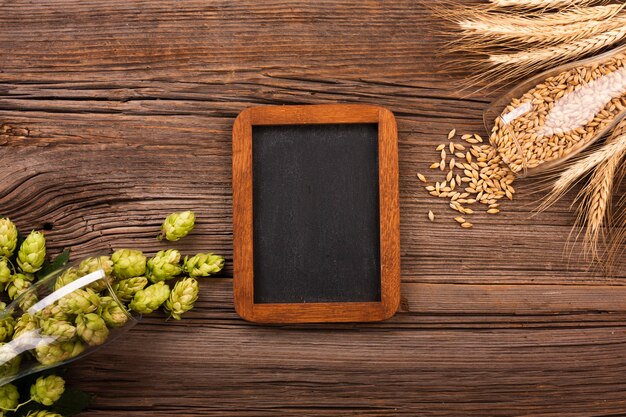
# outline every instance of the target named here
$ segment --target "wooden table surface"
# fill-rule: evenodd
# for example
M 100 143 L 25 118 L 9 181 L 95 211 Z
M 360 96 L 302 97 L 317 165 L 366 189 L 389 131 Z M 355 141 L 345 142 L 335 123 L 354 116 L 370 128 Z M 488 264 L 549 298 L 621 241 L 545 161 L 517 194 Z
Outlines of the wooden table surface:
M 146 318 L 124 338 L 70 368 L 70 385 L 98 395 L 85 416 L 340 416 L 609 416 L 626 415 L 626 260 L 611 275 L 589 266 L 580 255 L 582 247 L 568 238 L 575 214 L 569 210 L 573 193 L 546 212 L 532 216 L 538 198 L 536 178 L 518 181 L 518 199 L 503 204 L 501 215 L 476 214 L 472 230 L 461 230 L 452 220 L 453 212 L 425 193 L 414 176 L 438 157 L 433 148 L 444 140 L 449 130 L 484 133 L 481 114 L 496 93 L 492 89 L 465 98 L 447 69 L 442 26 L 428 14 L 427 1 L 263 0 L 226 1 L 21 0 L 0 2 L 0 208 L 23 229 L 46 229 L 51 254 L 70 246 L 74 257 L 112 248 L 135 247 L 152 254 L 166 245 L 153 239 L 160 223 L 170 211 L 193 209 L 198 215 L 197 229 L 177 246 L 186 253 L 211 250 L 224 255 L 229 263 L 221 277 L 203 279 L 198 307 L 178 323 L 158 314 Z M 232 298 L 231 128 L 236 114 L 246 107 L 262 104 L 338 103 L 373 103 L 388 107 L 397 117 L 399 127 L 403 306 L 394 318 L 384 323 L 274 327 L 244 323 L 234 312 Z M 439 216 L 434 224 L 426 219 L 429 208 Z

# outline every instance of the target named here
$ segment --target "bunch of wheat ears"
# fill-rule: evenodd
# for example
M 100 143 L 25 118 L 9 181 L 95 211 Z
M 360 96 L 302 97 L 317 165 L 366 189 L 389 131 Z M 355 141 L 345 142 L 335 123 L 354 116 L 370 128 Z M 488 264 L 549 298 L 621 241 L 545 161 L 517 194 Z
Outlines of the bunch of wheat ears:
M 461 67 L 472 70 L 476 75 L 469 79 L 469 85 L 483 83 L 503 85 L 537 71 L 555 67 L 618 45 L 626 41 L 626 2 L 594 0 L 488 0 L 470 7 L 446 6 L 447 10 L 439 15 L 453 21 L 459 33 L 449 45 L 449 50 L 459 52 Z M 600 146 L 559 167 L 547 178 L 549 191 L 540 208 L 544 209 L 557 200 L 579 183 L 583 184 L 574 203 L 578 205 L 578 217 L 572 233 L 577 237 L 583 233 L 584 253 L 594 262 L 610 268 L 623 253 L 626 239 L 626 196 L 615 202 L 613 197 L 626 171 L 626 120 L 622 120 Z M 476 60 L 476 53 L 482 57 Z

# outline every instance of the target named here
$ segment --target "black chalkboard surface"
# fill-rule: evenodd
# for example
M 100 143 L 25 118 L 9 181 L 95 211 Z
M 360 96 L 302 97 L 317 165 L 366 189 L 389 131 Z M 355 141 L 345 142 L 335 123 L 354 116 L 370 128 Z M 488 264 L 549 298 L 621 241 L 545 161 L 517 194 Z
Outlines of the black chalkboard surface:
M 375 321 L 392 317 L 400 304 L 400 260 L 397 134 L 393 113 L 380 107 L 367 105 L 313 105 L 309 106 L 263 106 L 247 109 L 239 114 L 233 127 L 233 237 L 234 271 L 233 288 L 235 309 L 240 316 L 251 321 L 267 323 Z
M 318 302 L 380 301 L 380 250 L 378 173 L 378 124 L 334 124 L 307 126 L 255 126 L 252 131 L 253 175 L 254 303 L 293 303 Z

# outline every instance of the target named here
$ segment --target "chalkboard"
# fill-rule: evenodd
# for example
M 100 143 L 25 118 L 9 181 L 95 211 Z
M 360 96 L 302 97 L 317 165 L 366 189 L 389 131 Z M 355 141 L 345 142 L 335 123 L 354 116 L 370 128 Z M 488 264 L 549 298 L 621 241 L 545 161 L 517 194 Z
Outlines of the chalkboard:
M 380 301 L 380 254 L 378 168 L 378 124 L 334 124 L 306 126 L 254 126 L 252 136 L 253 172 L 254 299 L 255 303 Z
M 392 316 L 398 308 L 400 296 L 400 270 L 397 133 L 394 115 L 384 108 L 367 105 L 316 105 L 312 106 L 263 106 L 247 109 L 239 114 L 233 127 L 233 242 L 234 268 L 233 291 L 235 309 L 242 318 L 255 322 L 272 323 L 366 321 L 383 320 Z

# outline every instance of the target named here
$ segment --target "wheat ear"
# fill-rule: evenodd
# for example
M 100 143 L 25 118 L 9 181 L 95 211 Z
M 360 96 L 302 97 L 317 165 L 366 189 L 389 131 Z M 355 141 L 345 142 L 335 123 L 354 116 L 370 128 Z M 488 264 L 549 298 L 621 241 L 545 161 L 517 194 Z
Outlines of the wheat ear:
M 489 63 L 494 67 L 490 70 L 485 75 L 507 75 L 511 77 L 532 72 L 545 67 L 576 59 L 582 56 L 595 52 L 620 41 L 626 38 L 626 25 L 588 38 L 545 48 L 533 49 L 523 52 L 519 52 L 508 54 L 492 54 L 489 58 Z M 506 67 L 513 68 L 507 71 Z
M 626 119 L 618 125 L 614 132 L 617 132 L 617 136 L 611 136 L 617 138 L 607 143 L 597 150 L 580 159 L 572 164 L 559 175 L 541 206 L 539 210 L 544 210 L 561 197 L 594 168 L 618 154 L 623 154 L 626 150 L 626 131 L 622 130 L 626 128 Z
M 507 7 L 523 9 L 548 9 L 568 7 L 578 5 L 588 5 L 598 3 L 603 3 L 603 1 L 593 0 L 490 0 L 491 4 L 496 7 L 501 8 Z
M 494 46 L 516 47 L 529 45 L 540 46 L 554 45 L 591 37 L 600 33 L 618 28 L 626 25 L 626 14 L 619 14 L 626 4 L 616 4 L 603 6 L 576 8 L 571 10 L 555 13 L 529 14 L 536 17 L 489 13 L 482 11 L 475 11 L 462 15 L 467 17 L 460 19 L 450 18 L 457 23 L 464 33 L 460 40 L 452 43 L 455 49 L 480 52 L 487 51 Z

